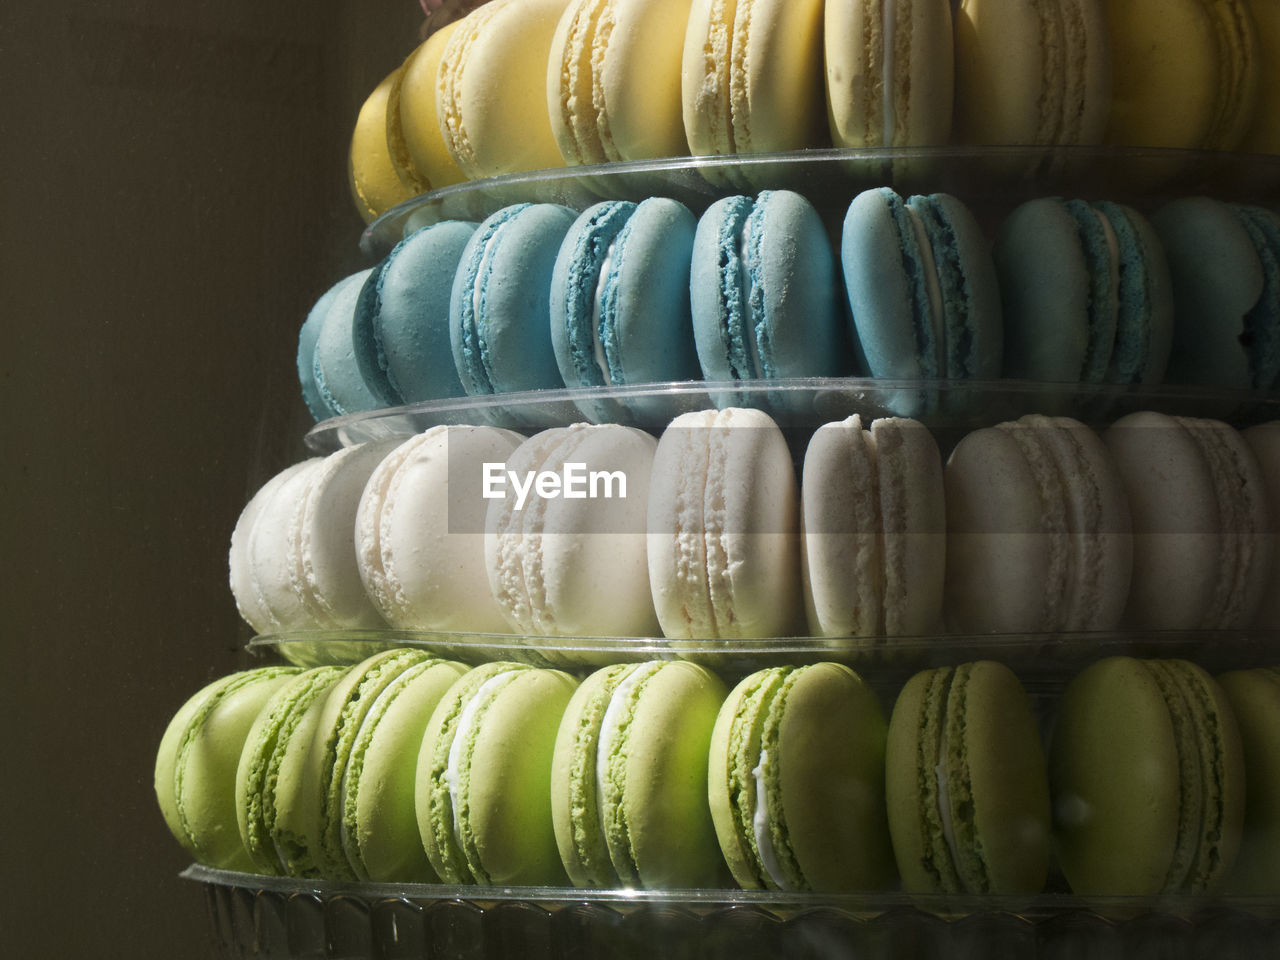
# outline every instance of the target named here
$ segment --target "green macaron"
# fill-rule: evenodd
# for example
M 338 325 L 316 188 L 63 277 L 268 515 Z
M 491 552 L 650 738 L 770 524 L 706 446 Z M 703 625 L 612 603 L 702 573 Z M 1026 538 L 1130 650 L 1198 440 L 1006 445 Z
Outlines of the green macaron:
M 1187 661 L 1109 657 L 1090 666 L 1069 683 L 1061 699 L 1050 751 L 1050 779 L 1054 802 L 1054 824 L 1059 863 L 1072 890 L 1083 895 L 1199 894 L 1219 889 L 1233 862 L 1240 844 L 1244 807 L 1244 765 L 1239 731 L 1225 692 L 1203 669 Z
M 716 886 L 725 876 L 707 801 L 707 757 L 712 731 L 727 690 L 721 680 L 703 667 L 679 660 L 608 666 L 589 675 L 569 704 L 556 741 L 551 780 L 552 810 L 556 841 L 567 873 L 575 886 L 592 888 L 627 887 L 670 889 Z
M 831 662 L 799 667 L 772 667 L 750 674 L 733 689 L 719 711 L 709 750 L 708 793 L 710 808 L 720 846 L 734 878 L 745 888 L 834 891 L 882 889 L 895 877 L 886 815 L 884 789 L 886 723 L 875 694 L 850 668 Z
M 375 655 L 348 669 L 325 694 L 314 701 L 298 720 L 280 762 L 276 784 L 274 841 L 289 875 L 354 880 L 358 878 L 348 859 L 343 845 L 343 775 L 364 721 L 384 691 L 393 684 L 402 673 L 417 664 L 434 659 L 422 650 L 395 649 Z
M 417 765 L 415 803 L 418 826 L 429 862 L 443 881 L 456 884 L 509 885 L 552 885 L 565 883 L 552 827 L 550 789 L 552 754 L 559 723 L 578 681 L 564 672 L 508 662 L 493 662 L 470 671 L 448 690 L 428 720 Z
M 171 720 L 162 737 L 157 754 L 153 783 L 161 812 L 172 834 L 197 861 L 208 866 L 233 870 L 254 871 L 254 862 L 239 837 L 235 806 L 235 776 L 241 752 L 256 716 L 275 691 L 298 671 L 294 668 L 273 666 L 239 672 L 212 682 L 187 700 Z
M 291 678 L 276 690 L 260 711 L 248 733 L 236 772 L 235 790 L 237 822 L 242 841 L 258 872 L 273 874 L 288 873 L 289 867 L 282 859 L 275 843 L 274 832 L 277 813 L 276 787 L 287 748 L 302 718 L 317 699 L 323 696 L 345 671 L 344 667 L 328 666 L 304 671 Z
M 1246 790 L 1242 843 L 1234 869 L 1228 876 L 1224 889 L 1230 894 L 1280 896 L 1280 667 L 1229 671 L 1217 678 L 1236 716 L 1243 750 Z
M 913 893 L 1029 894 L 1041 891 L 1046 879 L 1050 849 L 1050 808 L 1044 756 L 1030 701 L 1018 678 L 1002 664 L 985 661 L 923 671 L 912 677 L 898 696 L 889 724 L 886 748 L 886 792 L 890 833 L 904 888 Z

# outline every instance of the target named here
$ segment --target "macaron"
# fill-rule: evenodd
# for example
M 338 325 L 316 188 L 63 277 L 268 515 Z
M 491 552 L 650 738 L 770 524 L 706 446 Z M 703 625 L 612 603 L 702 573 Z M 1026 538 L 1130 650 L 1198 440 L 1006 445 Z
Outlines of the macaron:
M 548 110 L 555 139 L 565 163 L 572 165 L 681 156 L 688 154 L 682 114 L 681 61 L 691 0 L 571 0 L 561 16 L 551 46 L 546 75 Z
M 1240 151 L 1280 155 L 1280 103 L 1277 99 L 1280 94 L 1280 5 L 1272 0 L 1254 0 L 1248 5 L 1257 31 L 1259 74 L 1257 90 L 1258 98 L 1252 121 L 1238 146 Z
M 800 620 L 798 493 L 790 452 L 781 430 L 767 414 L 753 409 L 731 408 L 683 414 L 675 418 L 659 438 L 650 485 L 647 524 L 647 559 L 654 604 L 664 635 L 671 638 L 741 638 L 789 635 L 795 631 Z
M 568 0 L 491 0 L 472 11 L 457 24 L 443 49 L 436 79 L 436 106 L 445 148 L 469 180 L 565 165 L 548 120 L 546 97 L 546 74 L 552 39 Z
M 270 830 L 275 847 L 290 875 L 354 881 L 358 876 L 345 849 L 343 779 L 363 724 L 375 709 L 380 699 L 409 669 L 436 659 L 423 650 L 391 649 L 374 654 L 349 669 L 322 695 L 314 700 L 297 721 L 280 757 L 275 783 L 275 818 Z
M 159 808 L 171 833 L 198 862 L 215 868 L 252 872 L 256 868 L 237 831 L 235 779 L 240 756 L 254 719 L 273 693 L 297 672 L 296 668 L 271 666 L 243 671 L 213 681 L 188 699 L 169 722 L 158 746 L 154 771 L 154 787 Z
M 324 409 L 329 416 L 339 416 L 374 410 L 386 405 L 383 400 L 366 381 L 362 373 L 360 354 L 373 347 L 369 341 L 358 338 L 355 327 L 356 308 L 362 289 L 372 270 L 366 269 L 351 276 L 348 282 L 340 284 L 321 319 L 317 318 L 318 330 L 315 335 L 312 359 L 311 377 Z M 367 368 L 377 364 L 366 360 L 363 365 Z M 308 389 L 304 379 L 304 392 Z
M 298 469 L 288 468 L 278 480 L 269 482 L 241 513 L 229 553 L 230 582 L 240 613 L 259 634 L 318 629 L 373 628 L 385 623 L 366 595 L 357 567 L 353 530 L 357 507 L 367 480 L 390 448 L 384 441 L 344 448 L 323 458 L 313 458 Z
M 468 396 L 563 387 L 550 334 L 549 301 L 553 270 L 563 240 L 578 215 L 570 208 L 558 205 L 525 203 L 506 207 L 487 218 L 470 238 L 463 252 L 451 294 L 449 315 L 451 346 L 459 378 Z
M 1257 101 L 1262 58 L 1253 17 L 1245 0 L 1131 0 L 1105 4 L 1113 52 L 1113 98 L 1105 136 L 1108 143 L 1138 146 L 1227 150 L 1236 147 L 1251 125 Z
M 708 799 L 718 841 L 735 880 L 745 889 L 834 892 L 883 890 L 896 877 L 885 808 L 885 757 L 886 723 L 874 691 L 854 672 L 842 664 L 820 663 L 801 667 L 772 667 L 750 674 L 734 687 L 718 713 L 709 748 Z
M 1240 736 L 1232 709 L 1221 687 L 1203 669 L 1187 661 L 1112 657 L 1094 663 L 1069 682 L 1058 707 L 1049 757 L 1057 859 L 1073 892 L 1087 896 L 1153 896 L 1159 894 L 1203 894 L 1220 889 L 1240 847 L 1245 795 L 1245 777 Z
M 1039 198 L 1017 206 L 1003 222 L 992 253 L 1001 293 L 1004 328 L 1004 375 L 1009 377 L 1054 382 L 1116 383 L 1160 383 L 1167 365 L 1173 333 L 1172 282 L 1161 242 L 1146 218 L 1131 208 L 1117 203 Z
M 606 666 L 587 677 L 572 696 L 557 735 L 552 763 L 551 798 L 555 837 L 565 869 L 574 886 L 591 888 L 638 887 L 662 890 L 716 886 L 725 873 L 707 802 L 708 750 L 718 711 L 727 691 L 720 679 L 706 668 L 680 660 Z
M 1072 419 L 1029 415 L 1018 420 L 971 432 L 954 447 L 945 469 L 947 539 L 945 599 L 946 619 L 953 632 L 968 634 L 1115 630 L 1124 614 L 1135 558 L 1125 480 L 1099 436 L 1086 425 Z
M 485 520 L 484 556 L 490 592 L 512 632 L 537 636 L 656 637 L 659 627 L 648 582 L 645 527 L 650 477 L 657 443 L 648 433 L 626 426 L 577 424 L 536 433 L 513 451 L 508 459 L 501 497 L 490 500 Z
M 904 889 L 909 893 L 1034 894 L 1043 890 L 1051 854 L 1050 799 L 1044 754 L 1031 702 L 1016 675 L 1000 663 L 981 661 L 920 672 L 910 679 L 899 694 L 889 722 L 886 747 L 886 803 L 894 853 Z
M 257 714 L 245 739 L 235 773 L 235 816 L 241 839 L 254 865 L 254 872 L 266 874 L 287 874 L 292 866 L 283 859 L 276 845 L 277 787 L 281 767 L 294 734 L 306 713 L 348 671 L 346 666 L 326 665 L 297 673 L 276 689 Z M 304 748 L 294 743 L 295 752 Z
M 387 114 L 387 136 L 390 152 L 403 181 L 407 176 L 418 193 L 462 182 L 466 177 L 446 148 L 440 126 L 436 98 L 436 80 L 447 42 L 457 25 L 451 23 L 430 34 L 404 61 L 390 92 Z
M 693 330 L 700 364 L 706 380 L 718 381 L 833 376 L 849 373 L 852 359 L 837 301 L 834 256 L 822 221 L 812 204 L 796 192 L 763 190 L 757 197 L 731 196 L 712 203 L 699 220 L 693 242 L 690 289 Z
M 357 572 L 372 603 L 390 625 L 398 629 L 452 632 L 507 633 L 507 623 L 489 590 L 484 557 L 485 514 L 490 502 L 484 495 L 485 463 L 500 469 L 524 438 L 513 432 L 488 426 L 438 425 L 403 442 L 390 451 L 371 474 L 361 494 L 353 520 Z
M 1175 308 L 1173 343 L 1167 379 L 1170 383 L 1195 384 L 1232 389 L 1274 390 L 1280 383 L 1280 215 L 1263 207 L 1227 204 L 1203 196 L 1175 200 L 1153 213 L 1152 221 L 1166 250 L 1172 278 Z
M 874 637 L 917 636 L 938 632 L 941 625 L 946 543 L 945 497 L 941 456 L 932 434 L 920 422 L 902 418 L 877 419 L 865 427 L 857 414 L 845 420 L 823 425 L 810 437 L 801 474 L 802 531 L 801 572 L 805 608 L 810 631 L 813 635 Z
M 823 10 L 822 0 L 692 0 L 682 54 L 681 83 L 685 133 L 693 156 L 770 152 L 821 146 L 828 141 L 824 121 L 825 92 L 822 66 Z
M 315 363 L 316 344 L 332 306 L 343 286 L 349 284 L 361 285 L 368 275 L 364 270 L 356 275 L 343 278 L 327 290 L 313 305 L 300 329 L 296 359 L 297 372 L 304 402 L 313 419 L 321 421 L 338 415 L 321 393 L 317 378 Z M 344 303 L 351 302 L 344 297 Z
M 1280 524 L 1280 421 L 1272 421 L 1250 427 L 1242 431 L 1242 435 L 1258 463 L 1266 493 L 1271 525 L 1267 532 L 1273 540 L 1273 555 L 1270 585 L 1264 589 L 1264 595 L 1255 616 L 1254 625 L 1263 629 L 1274 628 L 1280 623 L 1280 556 L 1275 555 L 1274 537 Z
M 999 288 L 986 237 L 967 206 L 947 193 L 903 199 L 887 187 L 860 192 L 850 204 L 842 227 L 841 260 L 844 283 L 858 343 L 872 377 L 899 379 L 994 379 L 1001 374 L 1003 336 Z
M 423 737 L 416 777 L 415 804 L 419 830 L 429 860 L 444 883 L 498 885 L 564 885 L 566 877 L 558 855 L 551 810 L 551 768 L 557 730 L 578 682 L 567 673 L 498 661 L 475 668 L 451 687 L 432 714 Z
M 605 387 L 695 379 L 700 375 L 689 306 L 689 280 L 696 219 L 682 203 L 666 198 L 647 198 L 638 204 L 628 201 L 605 201 L 585 209 L 565 236 L 555 262 L 550 289 L 551 338 L 561 378 L 568 387 Z M 641 415 L 657 406 L 655 401 L 640 398 L 618 402 L 607 399 L 575 400 L 583 414 L 595 422 L 627 419 L 629 409 Z
M 1050 0 L 1033 4 L 1020 0 L 963 0 L 955 11 L 956 137 L 963 143 L 991 145 L 1095 144 L 1102 141 L 1111 104 L 1112 63 L 1123 57 L 1118 49 L 1113 57 L 1106 13 L 1115 4 L 1100 0 Z
M 1227 894 L 1273 897 L 1280 893 L 1280 670 L 1272 667 L 1227 672 L 1217 678 L 1237 721 L 1243 754 L 1245 781 L 1245 801 L 1242 834 L 1238 857 L 1223 889 Z
M 833 143 L 838 147 L 859 148 L 928 146 L 947 143 L 951 132 L 954 78 L 954 61 L 951 4 L 946 0 L 911 0 L 895 3 L 884 0 L 825 0 L 824 11 L 823 48 L 829 125 Z
M 449 329 L 449 307 L 455 275 L 466 245 L 476 229 L 475 223 L 444 221 L 415 232 L 395 246 L 365 280 L 356 304 L 353 319 L 353 336 L 359 347 L 355 355 L 361 377 L 384 407 L 464 395 L 453 358 Z
M 387 106 L 391 90 L 399 72 L 398 68 L 380 82 L 362 104 L 355 123 L 348 153 L 348 181 L 357 210 L 366 224 L 371 223 L 393 207 L 413 197 L 416 191 L 402 182 L 391 157 L 386 134 Z
M 1105 440 L 1127 494 L 1133 521 L 1133 577 L 1124 619 L 1131 628 L 1172 630 L 1241 629 L 1252 625 L 1271 577 L 1275 536 L 1268 495 L 1258 461 L 1238 432 L 1222 421 L 1174 416 L 1142 411 L 1122 418 L 1105 431 Z

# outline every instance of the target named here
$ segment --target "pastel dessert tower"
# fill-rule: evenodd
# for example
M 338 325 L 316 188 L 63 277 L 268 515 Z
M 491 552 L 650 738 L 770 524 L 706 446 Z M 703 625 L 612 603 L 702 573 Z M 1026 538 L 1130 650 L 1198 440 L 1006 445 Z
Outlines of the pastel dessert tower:
M 253 667 L 209 683 L 177 709 L 158 747 L 154 786 L 164 822 L 212 885 L 251 886 L 264 874 L 357 898 L 388 883 L 417 906 L 528 895 L 550 911 L 636 889 L 679 911 L 695 901 L 783 911 L 858 904 L 856 924 L 874 925 L 898 892 L 926 911 L 1055 914 L 1035 898 L 1046 891 L 1096 898 L 1279 896 L 1280 582 L 1280 213 L 1254 196 L 1153 196 L 1140 176 L 1120 199 L 1068 196 L 1070 158 L 1159 154 L 1214 188 L 1216 166 L 1280 176 L 1279 146 L 1270 62 L 1280 56 L 1273 3 L 1226 2 L 755 0 L 424 0 L 425 38 L 370 94 L 354 122 L 347 175 L 377 261 L 324 291 L 299 327 L 296 369 L 315 455 L 276 474 L 248 501 L 229 539 L 229 590 L 244 621 L 290 665 Z M 966 155 L 977 159 L 957 178 L 937 162 Z

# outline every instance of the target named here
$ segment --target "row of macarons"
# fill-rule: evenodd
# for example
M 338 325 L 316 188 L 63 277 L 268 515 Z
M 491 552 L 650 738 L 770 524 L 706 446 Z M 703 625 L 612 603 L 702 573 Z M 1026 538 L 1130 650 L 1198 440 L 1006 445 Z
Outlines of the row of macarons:
M 863 148 L 966 144 L 1113 144 L 1280 152 L 1280 113 L 1275 100 L 1280 14 L 1269 0 L 1109 3 L 1104 0 L 962 0 L 913 0 L 899 4 L 854 0 L 553 0 L 493 0 L 427 38 L 370 96 L 357 118 L 350 151 L 351 185 L 360 211 L 368 221 L 411 196 L 460 181 L 568 165 L 667 157 L 758 153 L 829 146 Z
M 897 691 L 887 723 L 880 694 L 847 666 L 830 662 L 760 669 L 729 688 L 719 674 L 697 663 L 667 660 L 603 666 L 584 676 L 500 660 L 472 668 L 413 649 L 394 649 L 349 666 L 261 667 L 218 679 L 187 700 L 163 733 L 155 766 L 156 797 L 171 832 L 199 862 L 224 869 L 349 881 L 679 889 L 730 886 L 792 891 L 879 891 L 900 884 L 908 893 L 1033 894 L 1044 890 L 1054 863 L 1077 894 L 1132 896 L 1280 893 L 1280 782 L 1273 759 L 1280 750 L 1280 668 L 1236 670 L 1217 678 L 1186 660 L 1102 659 L 1070 679 L 1057 702 L 1034 705 L 1016 674 L 998 662 L 981 661 L 923 670 Z M 1052 730 L 1046 752 L 1037 712 Z
M 367 443 L 293 465 L 267 482 L 244 508 L 230 542 L 231 589 L 244 619 L 263 635 L 359 628 L 578 637 L 754 638 L 795 635 L 881 637 L 1135 630 L 1275 629 L 1280 620 L 1274 524 L 1280 515 L 1280 420 L 1238 431 L 1219 421 L 1146 412 L 1127 415 L 1100 433 L 1073 419 L 1036 415 L 970 432 L 943 459 L 934 435 L 916 420 L 888 417 L 864 424 L 857 415 L 790 440 L 767 414 L 751 408 L 682 413 L 659 436 L 626 426 L 575 424 L 529 436 L 490 426 L 437 426 L 410 438 Z
M 299 333 L 297 362 L 303 397 L 316 420 L 433 399 L 568 387 L 607 387 L 664 382 L 860 376 L 894 379 L 959 380 L 1024 379 L 1052 383 L 1199 384 L 1220 388 L 1271 390 L 1280 380 L 1280 213 L 1198 197 L 1172 201 L 1147 217 L 1125 204 L 1042 198 L 1017 206 L 989 239 L 966 204 L 946 193 L 904 198 L 885 187 L 862 192 L 847 206 L 835 245 L 813 203 L 789 190 L 716 200 L 699 219 L 672 198 L 600 202 L 579 213 L 556 204 L 515 204 L 480 222 L 446 221 L 415 231 L 375 266 L 340 281 L 314 305 Z M 596 422 L 646 416 L 646 399 L 581 399 L 582 415 Z

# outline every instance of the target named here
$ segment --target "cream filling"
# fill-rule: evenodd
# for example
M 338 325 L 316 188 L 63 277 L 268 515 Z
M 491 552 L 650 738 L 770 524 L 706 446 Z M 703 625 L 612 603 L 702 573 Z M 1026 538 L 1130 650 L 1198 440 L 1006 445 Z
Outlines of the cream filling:
M 603 303 L 607 279 L 615 254 L 617 241 L 616 236 L 610 243 L 601 266 L 595 287 L 591 323 L 594 359 L 601 372 L 606 386 L 612 386 L 613 382 L 601 332 L 601 324 L 603 316 Z
M 760 379 L 764 376 L 761 361 L 760 350 L 756 332 L 756 321 L 752 299 L 752 287 L 749 255 L 751 214 L 745 218 L 737 239 L 737 256 L 741 271 L 739 282 L 740 292 L 740 300 L 743 305 L 744 334 L 748 344 L 752 378 Z
M 597 813 L 603 834 L 607 838 L 606 794 L 609 762 L 614 750 L 633 692 L 664 665 L 660 661 L 638 667 L 620 681 L 614 689 L 602 720 L 600 734 L 597 743 L 595 772 L 597 793 Z
M 479 721 L 481 712 L 488 704 L 499 687 L 504 686 L 507 679 L 521 671 L 510 670 L 499 673 L 485 681 L 476 691 L 465 706 L 459 717 L 450 747 L 444 776 L 449 792 L 453 825 L 454 838 L 459 850 L 465 852 L 461 819 L 459 814 L 460 800 L 460 768 L 463 762 L 463 750 Z
M 959 851 L 952 818 L 949 794 L 949 782 L 946 765 L 950 720 L 945 714 L 946 706 L 944 701 L 943 709 L 944 713 L 943 730 L 940 738 L 936 764 L 934 772 L 937 785 L 939 815 L 944 839 L 951 856 L 954 871 L 959 877 Z
M 895 32 L 895 5 L 893 0 L 882 0 L 882 126 L 881 145 L 885 147 L 892 146 L 896 119 L 894 108 L 894 84 L 895 52 L 894 48 Z
M 939 376 L 945 378 L 947 374 L 946 353 L 946 338 L 942 291 L 935 259 L 923 221 L 916 210 L 909 205 L 904 207 L 910 216 L 912 227 L 921 255 L 921 267 L 925 275 L 930 314 L 929 319 L 934 333 L 934 354 L 935 366 Z
M 769 806 L 766 780 L 768 769 L 769 756 L 767 749 L 761 749 L 759 764 L 751 771 L 755 782 L 756 802 L 753 818 L 753 831 L 762 868 L 768 877 L 778 889 L 786 891 L 792 889 L 780 864 L 769 828 Z

